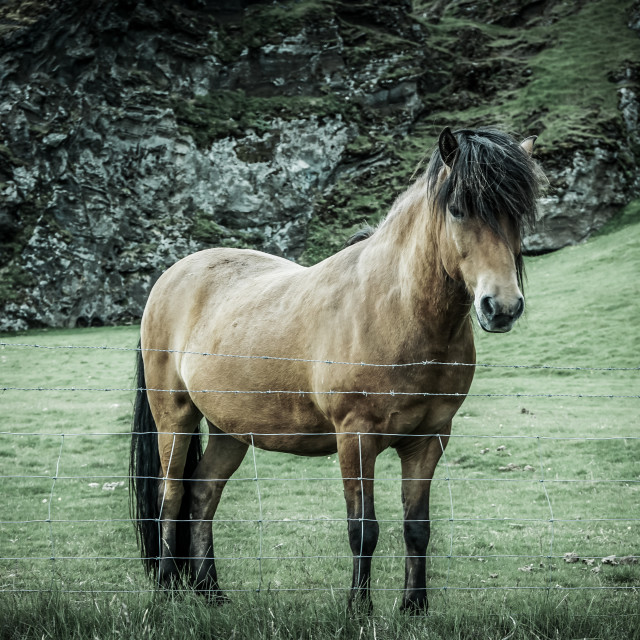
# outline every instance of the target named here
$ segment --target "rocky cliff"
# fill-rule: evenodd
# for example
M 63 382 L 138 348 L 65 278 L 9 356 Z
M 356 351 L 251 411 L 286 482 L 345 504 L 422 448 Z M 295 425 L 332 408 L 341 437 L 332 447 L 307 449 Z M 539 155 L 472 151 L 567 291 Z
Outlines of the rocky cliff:
M 378 221 L 431 148 L 441 127 L 497 126 L 523 135 L 539 134 L 538 155 L 550 179 L 550 189 L 541 206 L 542 222 L 527 239 L 528 252 L 544 252 L 584 240 L 639 193 L 638 83 L 640 3 L 623 0 L 510 0 L 482 3 L 454 0 L 372 2 L 208 0 L 8 1 L 0 10 L 0 330 L 129 322 L 139 318 L 151 284 L 164 269 L 184 255 L 212 245 L 254 247 L 309 264 L 337 250 L 350 232 L 364 223 Z

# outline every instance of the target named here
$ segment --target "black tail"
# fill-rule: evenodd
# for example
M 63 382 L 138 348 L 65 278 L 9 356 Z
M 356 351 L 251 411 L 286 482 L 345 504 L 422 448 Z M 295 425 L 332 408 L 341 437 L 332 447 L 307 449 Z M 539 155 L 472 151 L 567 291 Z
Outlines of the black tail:
M 162 475 L 158 447 L 157 428 L 150 409 L 147 394 L 143 359 L 139 342 L 138 349 L 136 371 L 136 383 L 137 389 L 134 404 L 130 461 L 130 514 L 133 519 L 144 565 L 147 573 L 156 576 L 160 557 L 159 486 Z M 189 557 L 190 535 L 188 508 L 189 502 L 189 484 L 187 481 L 178 520 L 183 521 L 178 524 L 176 534 L 176 561 L 179 567 L 186 563 L 177 559 Z M 190 441 L 183 477 L 189 479 L 192 475 L 201 457 L 200 432 L 198 428 Z

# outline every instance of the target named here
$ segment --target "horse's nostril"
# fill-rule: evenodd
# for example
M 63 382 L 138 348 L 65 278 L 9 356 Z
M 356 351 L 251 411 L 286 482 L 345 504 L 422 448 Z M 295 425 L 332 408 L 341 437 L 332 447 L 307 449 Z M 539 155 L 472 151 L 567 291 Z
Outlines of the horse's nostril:
M 487 296 L 483 296 L 480 302 L 480 306 L 481 310 L 487 319 L 492 319 L 496 312 L 496 307 L 495 302 L 492 296 L 485 295 Z
M 519 318 L 522 314 L 524 310 L 524 300 L 521 296 L 519 299 L 514 312 L 514 316 L 515 318 Z

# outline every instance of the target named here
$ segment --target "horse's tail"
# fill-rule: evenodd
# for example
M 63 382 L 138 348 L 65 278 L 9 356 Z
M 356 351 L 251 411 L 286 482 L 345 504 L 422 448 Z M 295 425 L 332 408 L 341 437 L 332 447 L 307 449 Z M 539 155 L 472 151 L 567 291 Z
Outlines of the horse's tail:
M 158 433 L 148 400 L 142 351 L 139 342 L 136 366 L 136 394 L 134 404 L 130 461 L 130 514 L 136 529 L 136 534 L 146 572 L 156 577 L 160 556 L 160 541 L 161 537 L 159 487 L 162 475 L 158 444 Z M 187 481 L 178 519 L 176 530 L 176 563 L 180 569 L 186 564 L 190 551 L 189 502 L 189 484 Z M 183 476 L 188 479 L 192 476 L 201 457 L 200 432 L 197 428 L 189 445 Z
M 137 538 L 146 572 L 155 576 L 159 562 L 160 548 L 159 506 L 158 499 L 158 478 L 161 474 L 156 425 L 151 412 L 146 391 L 144 365 L 139 342 L 136 367 L 136 394 L 134 404 L 130 461 L 130 514 L 134 522 Z

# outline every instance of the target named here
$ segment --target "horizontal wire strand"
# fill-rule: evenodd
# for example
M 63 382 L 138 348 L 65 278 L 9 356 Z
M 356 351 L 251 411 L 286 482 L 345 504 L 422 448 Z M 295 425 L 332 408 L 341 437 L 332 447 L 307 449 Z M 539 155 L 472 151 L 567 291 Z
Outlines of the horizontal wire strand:
M 84 481 L 93 479 L 119 481 L 129 480 L 134 477 L 125 475 L 83 476 L 63 476 L 16 474 L 0 475 L 0 479 L 68 480 L 80 480 Z M 452 476 L 448 478 L 433 478 L 431 482 L 443 482 L 447 480 L 465 482 L 487 482 L 536 483 L 540 480 L 535 476 L 531 475 L 530 477 L 478 477 Z M 640 479 L 623 478 L 619 479 L 600 479 L 557 478 L 544 480 L 551 483 L 613 484 L 618 483 L 629 484 L 640 484 Z M 343 480 L 357 480 L 361 478 L 337 477 L 260 477 L 260 481 L 285 482 L 343 482 Z M 248 483 L 255 482 L 255 478 L 241 477 L 243 478 L 231 478 L 227 479 L 217 478 L 189 478 L 188 482 L 200 483 L 229 482 L 244 482 Z M 399 482 L 401 477 L 362 478 L 378 482 Z M 526 474 L 530 474 L 531 470 L 520 468 L 507 468 L 503 473 L 513 473 L 519 471 Z M 135 476 L 136 479 L 152 479 L 161 480 L 163 477 L 149 476 Z M 404 479 L 404 482 L 423 481 L 419 478 Z
M 460 559 L 465 560 L 484 559 L 501 559 L 544 560 L 549 559 L 566 561 L 565 555 L 534 554 L 456 554 L 452 555 L 446 554 L 429 554 L 429 559 Z M 352 560 L 353 556 L 349 554 L 318 554 L 316 555 L 273 555 L 251 556 L 216 556 L 215 560 L 229 562 L 236 561 L 261 560 Z M 140 556 L 68 556 L 58 555 L 55 560 L 75 560 L 82 561 L 107 560 L 140 561 Z M 0 561 L 16 561 L 21 560 L 50 561 L 52 556 L 19 556 L 9 557 L 0 557 Z M 640 559 L 640 556 L 631 555 L 616 557 L 616 561 L 623 566 L 637 564 Z M 611 556 L 585 555 L 568 564 L 580 564 L 582 560 L 607 560 Z M 405 559 L 407 554 L 387 554 L 375 553 L 373 557 L 380 559 Z M 177 560 L 198 560 L 201 556 L 173 556 Z
M 426 520 L 407 520 L 407 522 L 456 522 L 475 523 L 486 522 L 515 524 L 520 523 L 532 523 L 567 522 L 582 523 L 605 522 L 640 522 L 640 517 L 606 518 L 551 518 L 480 517 L 443 517 Z M 286 518 L 243 519 L 239 518 L 216 518 L 210 522 L 214 524 L 225 523 L 233 523 L 256 524 L 261 522 L 294 524 L 317 523 L 345 523 L 352 520 L 360 522 L 360 518 L 354 519 L 345 517 Z M 155 518 L 141 518 L 137 519 L 123 518 L 110 518 L 106 519 L 52 519 L 0 520 L 0 524 L 29 524 L 68 523 L 72 524 L 79 523 L 138 522 L 156 522 Z M 401 521 L 397 518 L 386 519 L 377 517 L 374 521 L 381 523 L 397 523 Z M 192 522 L 189 520 L 165 519 L 171 522 Z M 365 518 L 362 520 L 369 521 L 369 519 Z
M 400 391 L 335 390 L 321 391 L 293 390 L 234 390 L 212 389 L 176 389 L 142 388 L 53 387 L 19 387 L 1 386 L 0 391 L 13 391 L 30 392 L 34 391 L 75 392 L 137 392 L 141 391 L 176 394 L 208 394 L 231 395 L 282 395 L 315 396 L 345 395 L 366 397 L 370 396 L 403 397 L 433 397 L 464 398 L 470 397 L 481 398 L 584 398 L 601 399 L 640 399 L 640 394 L 591 394 L 579 393 L 575 394 L 531 393 L 489 393 L 485 394 L 465 393 L 404 392 Z
M 532 435 L 510 435 L 460 434 L 450 433 L 447 438 L 486 439 L 496 439 L 505 440 L 520 439 L 558 441 L 593 441 L 640 440 L 640 435 L 596 436 L 554 436 Z M 441 434 L 436 432 L 419 434 L 404 433 L 390 434 L 386 432 L 362 432 L 344 431 L 337 434 L 333 431 L 308 433 L 304 432 L 269 432 L 265 433 L 248 431 L 235 433 L 231 435 L 270 437 L 293 436 L 333 436 L 338 435 L 342 436 L 357 435 L 377 437 L 392 435 L 399 438 L 423 438 L 436 437 Z M 150 431 L 132 432 L 127 430 L 114 432 L 87 432 L 75 433 L 54 431 L 50 432 L 40 432 L 0 431 L 0 436 L 29 436 L 38 437 L 43 436 L 58 437 L 86 437 L 119 436 L 130 437 L 134 433 L 139 436 L 157 434 L 157 431 Z M 228 433 L 205 433 L 201 434 L 211 438 L 228 436 Z M 167 433 L 174 435 L 194 435 L 194 432 L 172 431 Z
M 556 370 L 585 371 L 640 371 L 640 366 L 634 367 L 603 367 L 581 366 L 563 366 L 544 364 L 505 364 L 449 362 L 425 360 L 406 363 L 375 363 L 340 361 L 325 359 L 318 359 L 278 356 L 232 354 L 171 349 L 142 348 L 110 346 L 60 345 L 47 345 L 0 342 L 0 347 L 12 347 L 46 349 L 52 350 L 63 349 L 110 350 L 136 352 L 158 352 L 227 358 L 265 360 L 336 365 L 388 368 L 397 368 L 419 366 L 454 366 L 469 367 Z
M 492 585 L 488 582 L 482 586 L 475 587 L 469 586 L 447 586 L 446 590 L 469 591 L 491 590 L 518 591 L 549 591 L 549 586 L 526 586 L 520 585 L 510 586 Z M 99 590 L 89 588 L 85 589 L 57 589 L 57 593 L 74 594 L 92 594 L 96 593 L 109 594 L 141 594 L 146 593 L 150 594 L 157 593 L 156 589 L 143 588 L 137 589 L 107 589 Z M 263 591 L 269 593 L 316 592 L 350 592 L 350 587 L 339 586 L 321 587 L 303 587 L 287 588 L 270 586 Z M 624 585 L 608 586 L 599 585 L 575 587 L 563 586 L 558 584 L 550 590 L 563 591 L 637 591 L 638 587 L 634 585 L 628 586 Z M 225 587 L 225 593 L 256 593 L 256 588 L 233 588 Z M 405 588 L 385 588 L 372 586 L 367 588 L 372 592 L 404 592 Z M 41 589 L 17 589 L 11 591 L 15 593 L 51 593 L 51 588 Z M 425 591 L 436 592 L 445 590 L 444 586 L 427 586 Z M 191 588 L 183 588 L 181 592 L 192 592 Z M 213 592 L 215 590 L 206 590 L 202 593 Z M 639 613 L 633 617 L 640 617 Z

